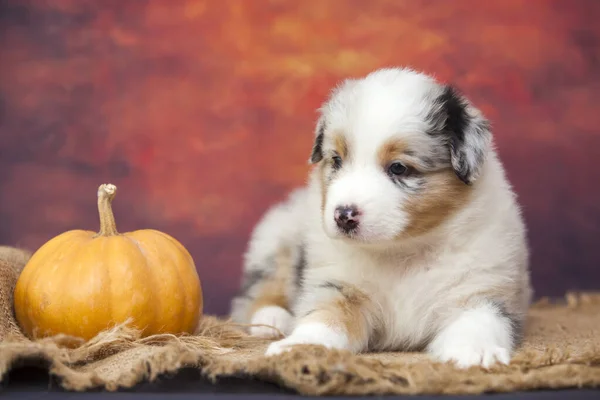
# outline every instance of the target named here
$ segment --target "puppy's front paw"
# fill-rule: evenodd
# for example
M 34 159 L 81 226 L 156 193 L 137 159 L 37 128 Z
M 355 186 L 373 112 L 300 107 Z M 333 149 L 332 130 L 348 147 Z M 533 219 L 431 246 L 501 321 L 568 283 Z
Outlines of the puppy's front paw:
M 311 344 L 324 346 L 328 348 L 347 349 L 349 344 L 347 334 L 337 331 L 324 324 L 318 323 L 306 323 L 298 326 L 289 337 L 273 343 L 269 346 L 265 354 L 268 356 L 279 354 L 283 352 L 291 350 L 296 345 Z
M 441 330 L 430 344 L 428 350 L 434 357 L 443 362 L 454 362 L 458 368 L 467 368 L 473 366 L 480 366 L 488 368 L 497 363 L 504 364 L 509 364 L 511 358 L 512 334 L 510 323 L 496 315 L 493 308 L 485 306 L 476 309 L 465 311 L 457 319 Z
M 283 308 L 278 306 L 267 306 L 256 311 L 252 317 L 251 322 L 252 325 L 261 325 L 259 326 L 250 326 L 250 335 L 265 338 L 276 338 L 282 335 L 287 335 L 292 326 L 293 318 L 289 312 Z

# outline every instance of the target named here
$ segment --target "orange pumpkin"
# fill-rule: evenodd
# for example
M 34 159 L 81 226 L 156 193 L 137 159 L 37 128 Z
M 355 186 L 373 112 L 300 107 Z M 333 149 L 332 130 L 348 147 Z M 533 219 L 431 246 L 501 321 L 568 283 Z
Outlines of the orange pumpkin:
M 31 339 L 59 334 L 78 337 L 87 340 L 104 330 L 129 320 L 131 326 L 141 330 L 143 336 L 161 333 L 192 333 L 195 329 L 202 312 L 203 301 L 200 281 L 191 255 L 175 238 L 155 230 L 140 230 L 121 234 L 117 232 L 111 204 L 116 192 L 116 186 L 105 183 L 98 188 L 98 206 L 100 217 L 100 231 L 96 233 L 91 231 L 77 230 L 68 231 L 52 239 L 35 252 L 24 268 L 17 282 L 14 295 L 15 316 L 24 331 Z

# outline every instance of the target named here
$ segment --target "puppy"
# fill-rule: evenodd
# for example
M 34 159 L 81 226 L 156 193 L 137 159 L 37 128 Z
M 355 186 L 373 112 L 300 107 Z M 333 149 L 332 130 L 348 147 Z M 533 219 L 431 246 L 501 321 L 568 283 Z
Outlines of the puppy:
M 232 304 L 232 319 L 257 324 L 250 333 L 267 337 L 286 336 L 268 346 L 267 355 L 276 354 L 302 344 L 315 344 L 353 352 L 378 351 L 426 351 L 437 360 L 465 368 L 476 365 L 488 367 L 497 362 L 507 364 L 520 340 L 531 295 L 526 231 L 516 198 L 495 150 L 489 123 L 479 110 L 453 87 L 436 82 L 432 77 L 409 69 L 385 68 L 357 80 L 348 79 L 336 88 L 320 110 L 310 162 L 314 164 L 306 186 L 293 192 L 287 200 L 268 211 L 254 231 L 245 257 L 244 286 Z

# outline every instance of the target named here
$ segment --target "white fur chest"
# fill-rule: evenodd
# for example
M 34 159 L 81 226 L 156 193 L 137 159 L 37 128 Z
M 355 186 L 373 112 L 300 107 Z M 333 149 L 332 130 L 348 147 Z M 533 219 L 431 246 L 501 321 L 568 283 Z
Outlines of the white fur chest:
M 373 349 L 382 350 L 400 349 L 407 350 L 419 348 L 425 344 L 442 321 L 450 299 L 461 296 L 461 283 L 468 274 L 466 269 L 461 268 L 460 260 L 450 256 L 428 251 L 407 254 L 379 255 L 349 246 L 316 234 L 308 243 L 308 258 L 311 269 L 306 273 L 307 284 L 329 281 L 340 281 L 357 287 L 369 297 L 377 316 L 374 320 L 373 333 L 370 344 Z

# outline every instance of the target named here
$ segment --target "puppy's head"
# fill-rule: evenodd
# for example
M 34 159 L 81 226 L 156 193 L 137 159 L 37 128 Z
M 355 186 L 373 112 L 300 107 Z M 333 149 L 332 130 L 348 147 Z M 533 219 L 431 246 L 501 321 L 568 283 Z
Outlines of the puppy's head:
M 330 98 L 321 108 L 310 162 L 318 165 L 322 190 L 322 212 L 324 228 L 329 236 L 369 243 L 379 243 L 425 234 L 438 226 L 467 203 L 475 181 L 481 172 L 491 140 L 491 135 L 487 121 L 467 100 L 451 87 L 439 84 L 431 77 L 406 69 L 381 69 L 359 80 L 348 80 L 334 90 Z

